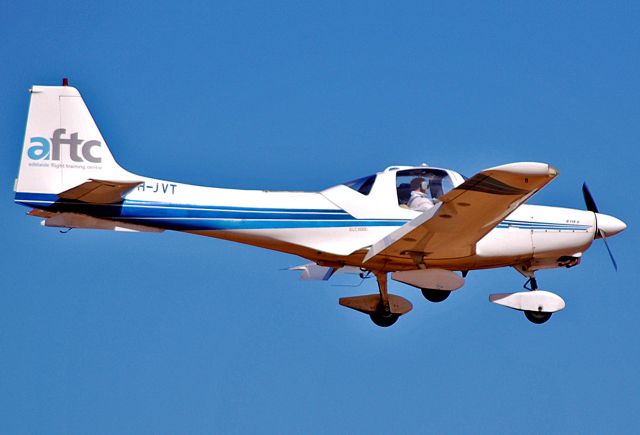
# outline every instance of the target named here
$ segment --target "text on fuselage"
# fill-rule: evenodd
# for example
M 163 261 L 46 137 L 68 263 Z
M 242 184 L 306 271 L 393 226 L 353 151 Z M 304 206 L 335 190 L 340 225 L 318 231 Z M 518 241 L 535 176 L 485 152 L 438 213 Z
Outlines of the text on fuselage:
M 144 183 L 140 184 L 137 188 L 138 191 L 153 193 L 158 193 L 158 192 L 166 194 L 171 194 L 171 195 L 175 194 L 175 189 L 177 186 L 177 184 L 169 183 L 158 182 L 148 183 Z

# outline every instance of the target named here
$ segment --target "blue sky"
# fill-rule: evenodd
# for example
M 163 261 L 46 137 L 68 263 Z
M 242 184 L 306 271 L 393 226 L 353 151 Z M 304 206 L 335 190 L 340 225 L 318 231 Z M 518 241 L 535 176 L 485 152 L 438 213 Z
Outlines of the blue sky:
M 219 2 L 23 2 L 3 2 L 0 15 L 1 55 L 0 113 L 2 238 L 0 308 L 0 433 L 515 433 L 633 433 L 640 422 L 640 351 L 637 333 L 638 293 L 637 171 L 640 136 L 640 8 L 636 3 L 542 2 Z M 544 161 L 557 166 L 562 174 L 531 202 L 583 209 L 580 185 L 587 180 L 601 210 L 626 220 L 629 230 L 609 241 L 621 269 L 615 274 L 602 244 L 596 242 L 578 268 L 539 273 L 540 287 L 560 293 L 568 308 L 540 327 L 529 324 L 521 314 L 489 304 L 488 293 L 520 290 L 523 278 L 511 269 L 471 272 L 465 287 L 442 304 L 428 304 L 415 289 L 392 282 L 390 290 L 411 300 L 415 309 L 390 329 L 378 329 L 364 316 L 338 306 L 338 297 L 375 291 L 373 280 L 355 288 L 303 282 L 281 268 L 301 263 L 297 257 L 180 233 L 134 234 L 74 230 L 65 235 L 42 227 L 12 200 L 31 84 L 58 84 L 63 76 L 80 89 L 116 159 L 130 171 L 172 180 L 222 187 L 317 190 L 398 164 L 429 163 L 471 175 L 484 168 L 513 161 Z

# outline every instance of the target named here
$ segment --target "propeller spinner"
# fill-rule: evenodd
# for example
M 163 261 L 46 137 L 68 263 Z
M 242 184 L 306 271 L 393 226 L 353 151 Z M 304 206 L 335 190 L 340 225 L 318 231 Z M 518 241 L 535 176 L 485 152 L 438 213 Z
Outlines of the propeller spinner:
M 596 233 L 595 238 L 601 238 L 604 242 L 609 255 L 615 270 L 617 271 L 617 264 L 607 241 L 607 237 L 610 237 L 619 233 L 626 229 L 626 224 L 621 220 L 609 215 L 599 213 L 599 210 L 592 195 L 587 186 L 586 183 L 583 183 L 582 190 L 585 203 L 587 210 L 594 213 L 596 221 Z

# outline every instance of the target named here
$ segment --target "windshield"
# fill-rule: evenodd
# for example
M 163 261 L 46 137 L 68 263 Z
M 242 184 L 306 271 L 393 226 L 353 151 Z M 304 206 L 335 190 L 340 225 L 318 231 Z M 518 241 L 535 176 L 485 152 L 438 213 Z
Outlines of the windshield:
M 418 192 L 430 200 L 436 199 L 453 189 L 453 183 L 447 172 L 443 170 L 428 168 L 415 168 L 396 172 L 396 184 L 398 200 L 398 204 L 402 207 L 409 208 L 408 203 L 410 202 L 412 191 Z
M 342 184 L 353 189 L 364 195 L 368 195 L 370 192 L 376 178 L 376 175 L 372 175 L 364 177 L 344 183 Z

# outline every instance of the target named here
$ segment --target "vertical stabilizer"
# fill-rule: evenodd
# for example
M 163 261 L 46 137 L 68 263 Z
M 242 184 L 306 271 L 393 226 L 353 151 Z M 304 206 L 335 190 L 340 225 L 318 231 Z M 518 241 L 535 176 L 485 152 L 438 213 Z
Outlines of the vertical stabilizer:
M 33 86 L 30 91 L 31 97 L 18 177 L 15 187 L 15 192 L 57 194 L 92 179 L 128 181 L 135 177 L 117 164 L 77 89 L 69 86 Z

